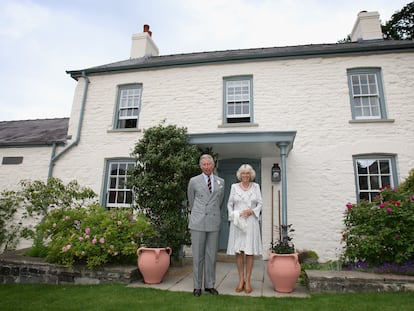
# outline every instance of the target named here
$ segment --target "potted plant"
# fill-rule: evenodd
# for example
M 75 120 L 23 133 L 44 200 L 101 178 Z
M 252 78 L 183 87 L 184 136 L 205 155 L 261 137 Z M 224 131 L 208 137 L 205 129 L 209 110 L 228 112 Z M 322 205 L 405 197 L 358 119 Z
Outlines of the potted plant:
M 280 226 L 282 230 L 279 229 L 279 240 L 271 242 L 270 249 L 269 259 L 267 267 L 267 273 L 273 284 L 275 291 L 285 293 L 289 293 L 293 291 L 296 283 L 300 275 L 301 267 L 298 258 L 298 253 L 295 252 L 295 247 L 292 241 L 292 237 L 291 235 L 294 230 L 291 225 L 282 225 Z

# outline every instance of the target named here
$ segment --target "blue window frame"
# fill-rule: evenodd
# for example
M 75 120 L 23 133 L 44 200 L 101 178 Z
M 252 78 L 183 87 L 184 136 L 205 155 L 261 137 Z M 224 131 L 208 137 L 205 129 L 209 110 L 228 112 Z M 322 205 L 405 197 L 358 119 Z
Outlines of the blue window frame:
M 118 87 L 117 106 L 115 120 L 115 128 L 119 129 L 132 128 L 138 128 L 138 121 L 139 113 L 141 108 L 141 104 L 142 84 L 131 84 L 129 85 L 122 85 Z
M 131 207 L 133 202 L 133 194 L 127 183 L 130 176 L 130 170 L 134 168 L 135 162 L 131 159 L 112 159 L 106 161 L 105 187 L 104 192 L 103 205 L 109 208 Z
M 239 76 L 235 77 L 230 77 L 224 78 L 223 83 L 224 96 L 223 115 L 223 123 L 253 123 L 253 80 L 252 76 Z
M 349 92 L 351 105 L 352 119 L 357 120 L 387 119 L 386 108 L 380 68 L 354 68 L 354 69 L 347 69 Z
M 389 186 L 393 188 L 396 187 L 397 176 L 396 171 L 396 160 L 394 155 L 385 155 L 374 154 L 370 155 L 353 156 L 356 183 L 357 197 L 358 201 L 365 200 L 370 202 L 374 200 L 376 195 L 380 192 L 380 189 Z

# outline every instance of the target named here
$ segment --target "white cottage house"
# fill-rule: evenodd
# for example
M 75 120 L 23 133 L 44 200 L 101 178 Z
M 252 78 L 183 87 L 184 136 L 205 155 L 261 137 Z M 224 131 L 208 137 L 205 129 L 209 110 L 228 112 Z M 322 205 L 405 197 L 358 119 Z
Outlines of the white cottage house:
M 67 136 L 62 145 L 55 144 L 48 159 L 50 163 L 39 176 L 53 176 L 68 181 L 75 179 L 82 185 L 90 187 L 98 193 L 102 204 L 108 208 L 129 206 L 131 202 L 130 190 L 119 186 L 128 177 L 127 170 L 135 164 L 129 154 L 146 129 L 162 122 L 188 128 L 191 143 L 204 147 L 211 147 L 218 156 L 217 173 L 226 180 L 227 196 L 231 183 L 236 181 L 235 172 L 241 163 L 250 163 L 257 171 L 257 181 L 261 186 L 264 203 L 262 217 L 262 236 L 265 258 L 270 241 L 276 238 L 274 227 L 279 223 L 292 224 L 295 229 L 294 243 L 298 249 L 311 249 L 318 253 L 322 261 L 336 259 L 341 250 L 341 236 L 345 203 L 371 198 L 385 185 L 397 186 L 414 166 L 414 107 L 413 103 L 414 83 L 414 41 L 383 40 L 378 12 L 360 12 L 351 33 L 352 42 L 220 51 L 170 55 L 160 55 L 148 26 L 144 25 L 144 32 L 132 36 L 131 58 L 119 62 L 67 72 L 77 82 Z M 226 249 L 228 226 L 225 201 L 219 248 Z M 272 181 L 272 166 L 277 163 L 281 169 L 281 181 Z M 14 156 L 31 156 L 37 151 L 24 148 L 13 152 Z M 1 189 L 8 185 L 2 173 Z M 1 145 L 2 158 L 9 153 L 2 153 L 8 146 Z M 12 167 L 17 171 L 24 164 L 17 164 Z M 27 170 L 27 177 L 38 177 Z

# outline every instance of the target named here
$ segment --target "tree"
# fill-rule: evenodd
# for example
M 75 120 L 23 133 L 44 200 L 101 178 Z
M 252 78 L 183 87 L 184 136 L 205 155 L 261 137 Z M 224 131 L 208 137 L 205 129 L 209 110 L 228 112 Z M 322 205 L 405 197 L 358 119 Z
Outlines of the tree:
M 154 226 L 157 234 L 145 242 L 146 246 L 157 247 L 163 247 L 170 246 L 173 250 L 173 257 L 178 258 L 181 246 L 189 243 L 188 220 L 187 210 L 185 205 L 186 199 L 187 185 L 190 178 L 199 172 L 198 160 L 201 153 L 196 146 L 189 144 L 186 128 L 179 128 L 173 125 L 164 126 L 165 121 L 144 131 L 144 137 L 135 145 L 132 155 L 136 161 L 136 166 L 131 172 L 130 184 L 134 194 L 134 200 L 136 207 L 146 215 Z
M 382 31 L 385 39 L 404 40 L 412 40 L 414 37 L 414 1 L 409 3 L 400 10 L 402 11 L 398 11 L 392 15 L 391 19 L 384 25 L 382 25 Z

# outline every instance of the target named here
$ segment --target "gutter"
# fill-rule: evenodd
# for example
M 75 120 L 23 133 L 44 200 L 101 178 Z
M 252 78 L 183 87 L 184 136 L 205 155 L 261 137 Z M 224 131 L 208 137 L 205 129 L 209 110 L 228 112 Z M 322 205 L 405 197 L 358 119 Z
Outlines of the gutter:
M 82 128 L 84 113 L 86 102 L 88 90 L 88 88 L 90 81 L 86 74 L 85 75 L 85 71 L 83 71 L 82 76 L 85 80 L 85 84 L 83 94 L 82 101 L 79 118 L 76 138 L 75 139 L 71 144 L 66 147 L 57 154 L 56 153 L 56 143 L 53 144 L 52 153 L 49 165 L 48 179 L 53 176 L 53 168 L 55 164 L 56 161 L 63 155 L 71 149 L 76 146 L 77 146 L 80 140 L 81 128 Z

